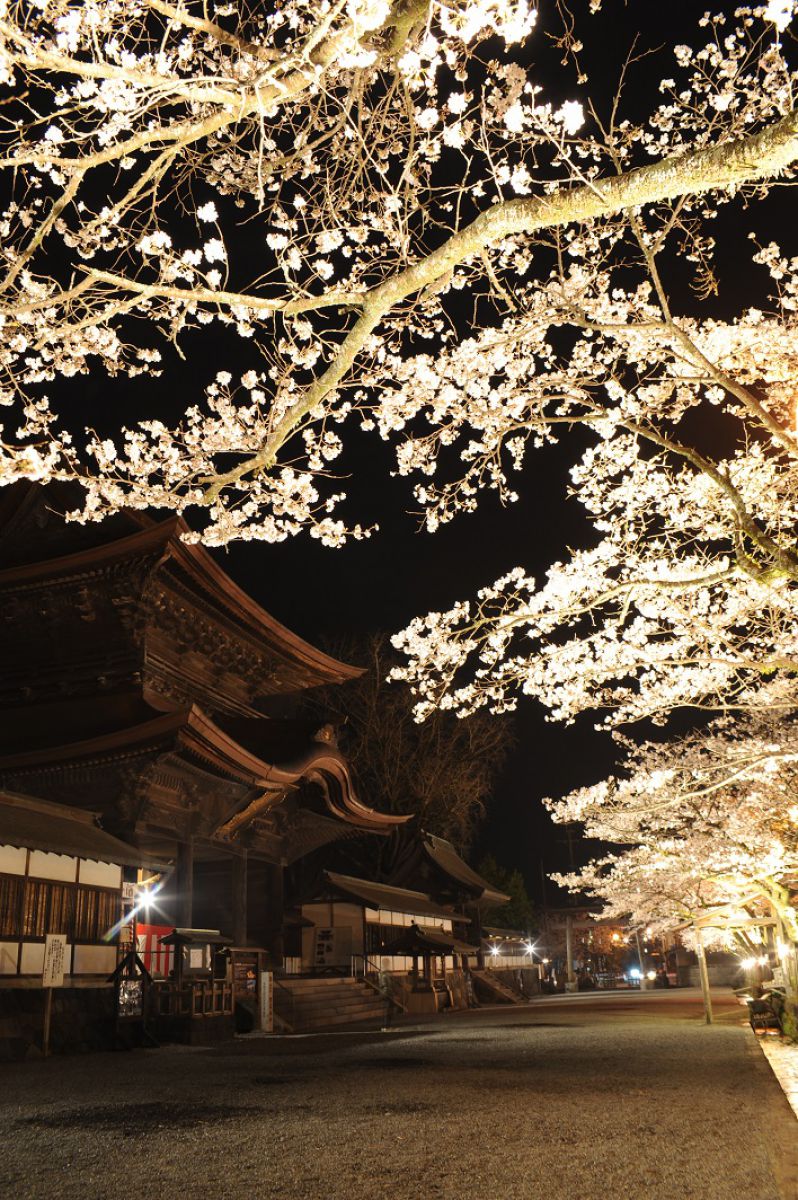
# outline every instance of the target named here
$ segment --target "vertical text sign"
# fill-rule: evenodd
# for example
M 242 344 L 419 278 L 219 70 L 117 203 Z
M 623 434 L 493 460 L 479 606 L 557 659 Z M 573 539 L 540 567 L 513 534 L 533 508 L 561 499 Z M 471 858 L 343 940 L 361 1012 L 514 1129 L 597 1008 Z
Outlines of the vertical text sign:
M 274 1023 L 273 1006 L 273 999 L 274 989 L 272 972 L 260 972 L 260 1029 L 264 1032 L 273 1032 Z
M 49 934 L 46 936 L 42 982 L 42 987 L 46 988 L 59 987 L 63 986 L 65 969 L 67 940 L 65 934 Z

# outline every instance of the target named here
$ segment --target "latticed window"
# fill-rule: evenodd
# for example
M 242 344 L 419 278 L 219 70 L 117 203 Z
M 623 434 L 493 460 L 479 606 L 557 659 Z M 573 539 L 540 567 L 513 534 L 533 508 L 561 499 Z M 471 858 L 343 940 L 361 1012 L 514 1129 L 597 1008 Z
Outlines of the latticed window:
M 6 876 L 0 875 L 0 936 L 17 935 L 19 930 L 20 907 L 23 890 L 23 881 L 20 877 Z
M 73 935 L 76 941 L 100 941 L 118 920 L 119 910 L 119 893 L 102 891 L 86 888 L 76 887 L 76 904 Z
M 120 898 L 118 892 L 60 883 L 28 879 L 24 880 L 0 876 L 0 932 L 24 937 L 39 938 L 49 933 L 63 933 L 72 941 L 98 942 L 118 921 L 120 910 Z M 24 884 L 21 926 L 18 922 L 20 890 Z

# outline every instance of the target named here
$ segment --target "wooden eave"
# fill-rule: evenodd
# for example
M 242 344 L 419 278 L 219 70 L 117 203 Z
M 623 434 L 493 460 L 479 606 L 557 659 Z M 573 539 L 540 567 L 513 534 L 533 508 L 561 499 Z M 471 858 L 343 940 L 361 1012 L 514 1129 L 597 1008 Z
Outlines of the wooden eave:
M 436 901 L 427 893 L 372 881 L 325 870 L 324 878 L 330 890 L 372 909 L 400 912 L 466 924 L 468 920 L 450 907 L 442 905 Z
M 317 649 L 276 620 L 231 579 L 201 545 L 185 542 L 180 535 L 189 532 L 189 528 L 182 518 L 176 518 L 176 534 L 169 543 L 169 552 L 174 562 L 221 607 L 231 613 L 237 622 L 246 626 L 273 649 L 292 659 L 310 673 L 316 676 L 319 684 L 343 682 L 360 677 L 364 673 L 363 669 L 343 663 Z
M 361 803 L 354 794 L 347 766 L 338 751 L 325 742 L 312 743 L 305 755 L 291 762 L 280 764 L 266 762 L 222 730 L 197 705 L 118 731 L 73 743 L 0 757 L 0 773 L 84 760 L 105 761 L 133 755 L 144 750 L 173 747 L 197 758 L 211 770 L 251 789 L 260 787 L 272 799 L 274 792 L 284 792 L 296 786 L 303 778 L 321 784 L 327 809 L 337 819 L 365 831 L 385 833 L 410 818 L 378 813 Z
M 86 574 L 129 558 L 140 557 L 160 551 L 160 567 L 168 559 L 210 600 L 217 614 L 259 642 L 272 654 L 281 657 L 311 677 L 310 686 L 344 682 L 363 675 L 363 670 L 343 663 L 317 649 L 276 620 L 229 577 L 202 546 L 188 543 L 182 538 L 190 529 L 182 518 L 175 517 L 145 526 L 139 532 L 71 554 L 0 570 L 0 587 L 20 587 L 46 579 Z
M 0 792 L 0 844 L 25 847 L 60 854 L 79 856 L 86 859 L 132 866 L 144 866 L 159 870 L 165 869 L 166 863 L 121 841 L 101 828 L 97 814 L 61 804 L 48 803 L 37 798 L 4 791 Z
M 110 759 L 129 756 L 137 751 L 158 747 L 179 731 L 185 717 L 185 710 L 167 714 L 146 722 L 92 738 L 0 757 L 0 771 L 10 771 L 29 767 L 44 766 L 82 759 Z
M 67 555 L 51 558 L 0 570 L 0 587 L 19 586 L 45 579 L 84 574 L 125 559 L 142 556 L 160 549 L 165 551 L 178 526 L 179 518 L 173 518 L 122 538 Z
M 481 876 L 463 860 L 450 842 L 424 831 L 422 835 L 422 845 L 427 855 L 437 868 L 460 887 L 468 891 L 475 900 L 486 905 L 501 905 L 510 901 L 511 897 L 501 892 Z

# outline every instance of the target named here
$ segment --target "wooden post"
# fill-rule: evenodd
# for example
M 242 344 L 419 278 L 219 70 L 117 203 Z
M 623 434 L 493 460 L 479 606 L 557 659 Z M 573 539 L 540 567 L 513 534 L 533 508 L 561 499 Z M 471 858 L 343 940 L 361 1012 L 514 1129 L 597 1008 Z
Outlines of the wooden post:
M 178 843 L 177 851 L 176 870 L 178 892 L 177 907 L 181 928 L 193 928 L 193 836 L 189 834 L 184 841 Z
M 704 948 L 702 931 L 699 927 L 695 927 L 697 951 L 700 978 L 702 990 L 706 1023 L 713 1024 L 713 1017 L 708 972 Z
M 42 1049 L 43 1057 L 48 1057 L 50 1048 L 50 1035 L 53 995 L 53 987 L 46 987 L 44 990 L 44 1009 L 43 1026 Z
M 247 878 L 248 870 L 247 849 L 242 849 L 240 853 L 232 859 L 232 932 L 235 946 L 242 947 L 247 945 L 248 932 L 247 927 Z
M 266 867 L 266 937 L 265 944 L 270 956 L 270 965 L 272 969 L 282 968 L 284 954 L 283 945 L 284 898 L 283 894 L 284 876 L 284 867 L 280 864 L 271 864 Z

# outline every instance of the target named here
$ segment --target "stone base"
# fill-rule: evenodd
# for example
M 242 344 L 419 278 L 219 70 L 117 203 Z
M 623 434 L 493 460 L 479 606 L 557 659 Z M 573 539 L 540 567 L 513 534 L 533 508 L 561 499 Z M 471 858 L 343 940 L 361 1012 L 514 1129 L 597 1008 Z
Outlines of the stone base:
M 113 1049 L 115 1044 L 114 989 L 109 986 L 101 987 L 61 988 L 53 989 L 53 995 L 49 1050 L 52 1054 L 88 1052 Z M 44 1015 L 44 991 L 40 988 L 0 988 L 0 1060 L 20 1059 L 41 1053 Z

